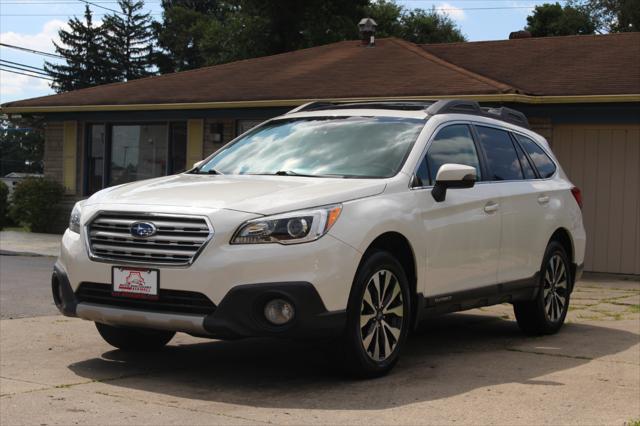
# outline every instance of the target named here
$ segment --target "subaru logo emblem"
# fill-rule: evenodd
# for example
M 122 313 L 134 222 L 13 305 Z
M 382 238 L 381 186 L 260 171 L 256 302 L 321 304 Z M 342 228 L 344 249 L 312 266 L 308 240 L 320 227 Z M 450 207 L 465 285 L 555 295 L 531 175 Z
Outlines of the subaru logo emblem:
M 148 222 L 136 222 L 131 225 L 130 230 L 130 234 L 134 237 L 145 238 L 150 237 L 156 234 L 157 230 L 156 226 L 152 223 Z

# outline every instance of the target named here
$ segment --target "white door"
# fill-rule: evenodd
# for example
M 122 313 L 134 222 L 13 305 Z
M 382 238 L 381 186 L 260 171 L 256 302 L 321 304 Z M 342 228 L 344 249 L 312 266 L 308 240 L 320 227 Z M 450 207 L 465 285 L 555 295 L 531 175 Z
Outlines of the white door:
M 540 267 L 549 234 L 545 224 L 545 213 L 553 194 L 546 190 L 546 186 L 543 181 L 539 181 L 532 166 L 524 152 L 507 131 L 498 128 L 476 125 L 476 130 L 487 164 L 488 177 L 500 191 L 501 238 L 498 271 L 498 283 L 508 283 L 533 277 Z
M 430 187 L 434 182 L 437 171 L 442 164 L 451 163 L 468 165 L 476 168 L 478 179 L 482 179 L 480 163 L 469 125 L 465 124 L 450 124 L 438 130 L 427 151 L 418 171 L 418 175 L 426 189 L 419 192 L 424 193 L 422 220 L 425 232 L 426 257 L 426 285 L 425 292 L 427 296 L 447 295 L 477 288 L 485 287 L 496 283 L 500 233 L 499 194 L 496 185 L 480 183 L 469 189 L 448 189 L 444 202 L 436 202 L 430 194 Z

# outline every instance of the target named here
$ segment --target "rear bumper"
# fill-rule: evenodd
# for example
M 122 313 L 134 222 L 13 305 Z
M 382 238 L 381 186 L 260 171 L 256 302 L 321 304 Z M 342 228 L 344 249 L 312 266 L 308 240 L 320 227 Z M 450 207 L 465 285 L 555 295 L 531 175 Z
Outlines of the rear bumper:
M 313 285 L 307 282 L 291 282 L 242 285 L 232 288 L 209 315 L 165 312 L 126 308 L 108 304 L 94 303 L 79 300 L 78 296 L 72 289 L 66 273 L 60 265 L 55 264 L 52 279 L 52 289 L 56 305 L 63 315 L 82 318 L 88 320 L 118 326 L 142 327 L 183 332 L 195 335 L 215 338 L 230 339 L 249 337 L 324 338 L 340 336 L 346 323 L 346 311 L 327 311 L 320 296 Z M 263 314 L 264 304 L 274 298 L 283 298 L 294 304 L 296 317 L 289 323 L 282 326 L 273 326 L 266 321 Z

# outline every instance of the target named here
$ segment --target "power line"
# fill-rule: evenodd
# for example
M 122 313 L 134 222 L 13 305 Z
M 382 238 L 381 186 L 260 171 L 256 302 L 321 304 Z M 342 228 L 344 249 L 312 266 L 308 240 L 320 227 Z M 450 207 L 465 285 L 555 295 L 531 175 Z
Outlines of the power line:
M 18 74 L 34 78 L 36 78 L 51 81 L 53 81 L 53 79 L 48 77 L 33 75 L 34 74 L 29 74 L 17 71 L 13 71 L 8 69 L 5 69 L 0 66 L 0 71 L 8 72 L 11 73 Z
M 50 57 L 55 58 L 59 58 L 63 59 L 63 57 L 59 55 L 28 48 L 8 44 L 0 42 L 0 46 L 11 48 L 32 53 Z M 6 16 L 10 16 L 8 15 L 3 15 Z
M 91 2 L 87 0 L 77 0 L 79 1 L 86 4 L 90 5 L 107 10 L 116 13 L 125 15 L 124 14 L 122 11 L 120 11 L 103 6 L 100 5 L 96 3 Z
M 1 63 L 0 62 L 0 66 L 6 67 L 9 68 L 16 70 L 27 72 L 44 76 L 48 76 L 50 75 L 43 71 L 36 71 L 12 65 Z
M 15 65 L 27 68 L 30 68 L 34 70 L 41 71 L 45 71 L 41 68 L 35 67 L 28 65 L 20 63 L 2 59 L 0 59 L 0 62 L 4 62 Z

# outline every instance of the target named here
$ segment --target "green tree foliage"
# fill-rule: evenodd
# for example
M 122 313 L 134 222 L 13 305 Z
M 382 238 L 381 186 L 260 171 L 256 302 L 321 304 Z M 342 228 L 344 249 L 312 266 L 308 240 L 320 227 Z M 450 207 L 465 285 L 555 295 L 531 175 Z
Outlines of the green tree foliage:
M 420 9 L 416 9 L 404 14 L 401 19 L 401 29 L 400 37 L 406 40 L 416 43 L 436 43 L 459 42 L 466 40 L 464 36 L 453 20 L 447 14 L 438 13 L 436 9 L 432 9 L 427 11 Z
M 165 73 L 198 68 L 217 61 L 208 59 L 215 49 L 212 40 L 217 40 L 218 46 L 222 46 L 226 43 L 233 43 L 232 38 L 222 39 L 226 32 L 228 37 L 232 37 L 234 33 L 224 29 L 233 27 L 233 22 L 226 22 L 231 19 L 231 12 L 232 6 L 218 0 L 162 0 L 163 14 L 162 22 L 153 22 L 153 28 L 157 44 L 160 49 L 155 55 L 155 63 L 159 69 L 160 73 Z
M 112 70 L 117 80 L 126 81 L 147 76 L 151 74 L 150 70 L 152 58 L 152 52 L 153 34 L 151 28 L 151 19 L 149 13 L 140 13 L 144 6 L 144 2 L 140 0 L 118 0 L 118 4 L 122 13 L 108 15 L 104 21 L 103 28 L 105 35 L 105 47 Z
M 378 24 L 377 37 L 398 37 L 419 43 L 464 41 L 463 35 L 450 18 L 433 10 L 408 10 L 392 1 L 382 0 L 307 0 L 224 0 L 163 0 L 163 21 L 153 24 L 161 51 L 156 57 L 156 64 L 162 73 L 185 70 L 242 59 L 270 55 L 345 40 L 353 40 L 359 37 L 357 24 L 365 15 L 374 18 Z
M 573 0 L 568 4 L 589 14 L 596 23 L 596 30 L 599 32 L 636 32 L 640 31 L 640 0 Z
M 26 126 L 22 127 L 13 124 L 5 119 L 0 122 L 0 176 L 4 176 L 9 173 L 14 172 L 18 172 L 41 173 L 44 147 L 44 139 L 41 131 Z
M 18 184 L 14 189 L 10 211 L 11 218 L 18 224 L 28 226 L 32 232 L 47 232 L 53 230 L 54 224 L 52 220 L 59 212 L 60 203 L 65 190 L 59 183 L 45 179 L 39 178 L 28 178 Z
M 526 30 L 530 32 L 535 37 L 577 35 L 594 34 L 596 28 L 596 24 L 589 14 L 583 10 L 569 6 L 562 6 L 558 3 L 552 4 L 546 3 L 535 7 L 533 14 L 527 17 L 527 23 Z
M 54 43 L 56 52 L 64 58 L 65 64 L 58 64 L 46 62 L 44 67 L 46 71 L 53 79 L 52 87 L 58 92 L 73 90 L 110 82 L 117 80 L 108 60 L 108 54 L 105 48 L 105 34 L 103 26 L 94 26 L 91 9 L 87 5 L 85 8 L 84 21 L 75 17 L 69 20 L 70 30 L 61 29 L 59 33 L 61 45 Z

